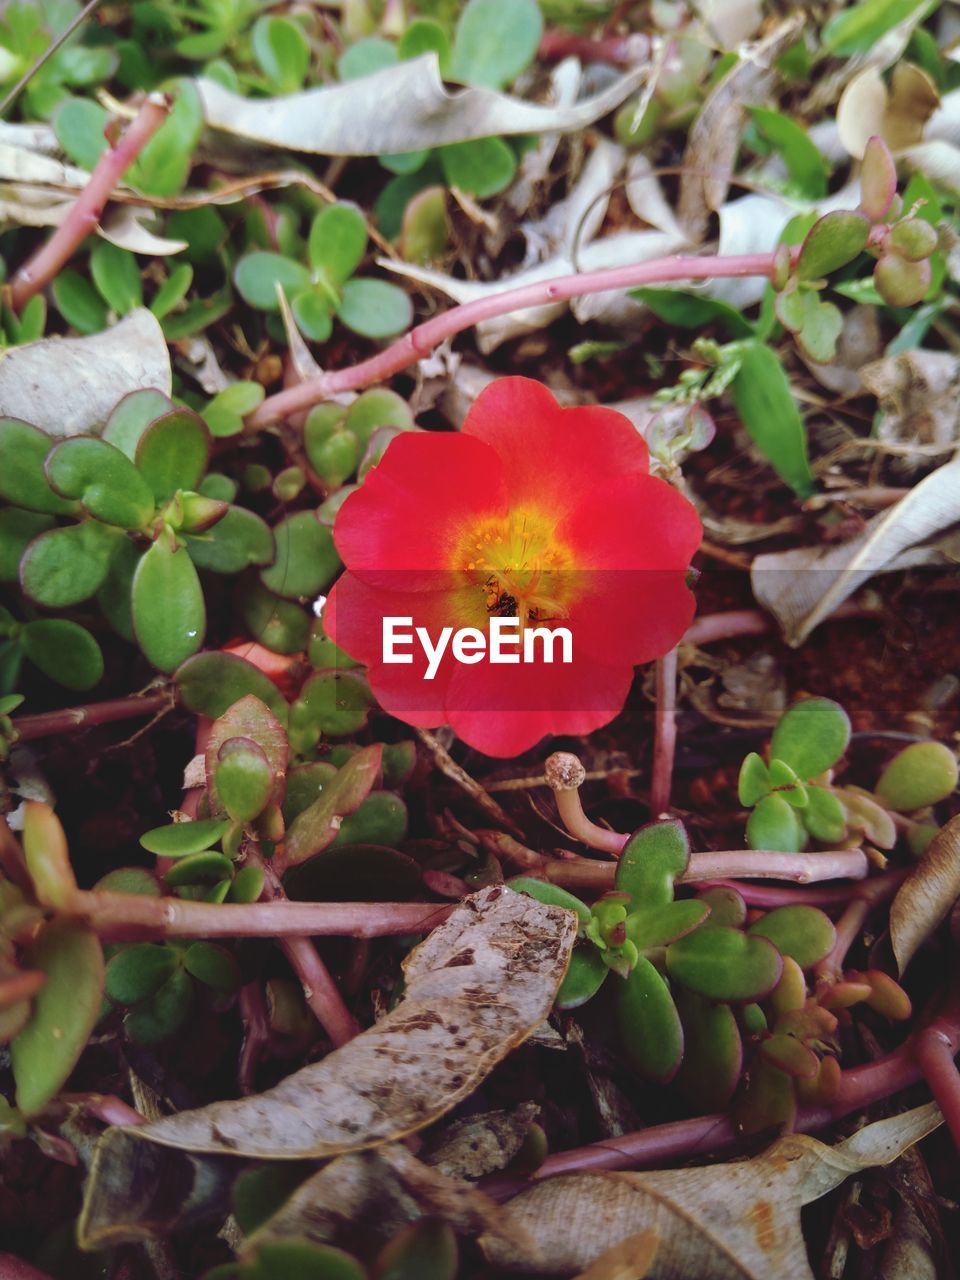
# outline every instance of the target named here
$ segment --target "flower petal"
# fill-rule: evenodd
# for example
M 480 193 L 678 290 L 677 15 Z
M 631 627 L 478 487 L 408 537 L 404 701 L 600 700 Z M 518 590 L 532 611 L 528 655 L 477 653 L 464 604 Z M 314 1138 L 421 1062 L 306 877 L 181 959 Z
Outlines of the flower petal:
M 686 573 L 681 570 L 642 569 L 605 571 L 582 575 L 582 589 L 564 624 L 571 628 L 574 650 L 583 658 L 602 663 L 627 663 L 633 666 L 649 662 L 664 655 L 679 642 L 692 621 L 696 608 L 695 597 L 686 584 Z
M 399 435 L 390 443 L 381 462 L 368 473 L 362 486 L 347 498 L 337 515 L 334 531 L 336 548 L 350 571 L 367 582 L 392 590 L 437 590 L 448 584 L 443 576 L 453 567 L 452 558 L 466 531 L 480 519 L 506 514 L 507 504 L 502 465 L 494 451 L 479 440 L 456 433 L 411 432 Z
M 562 516 L 591 492 L 627 475 L 648 473 L 648 452 L 646 444 L 629 419 L 614 410 L 596 406 L 561 408 L 547 388 L 535 380 L 519 377 L 503 377 L 490 384 L 480 393 L 467 415 L 460 434 L 487 442 L 501 458 L 512 505 L 530 505 Z
M 584 735 L 610 722 L 623 708 L 633 677 L 632 666 L 610 666 L 576 659 L 576 650 L 573 664 L 523 664 L 514 666 L 494 665 L 487 660 L 475 666 L 456 665 L 446 691 L 446 720 L 460 739 L 486 755 L 508 758 L 526 751 L 547 735 Z
M 585 495 L 570 516 L 557 526 L 557 538 L 574 548 L 576 570 L 595 569 L 605 571 L 687 569 L 702 537 L 702 524 L 692 503 L 668 483 L 656 477 L 647 476 L 620 479 L 595 492 Z

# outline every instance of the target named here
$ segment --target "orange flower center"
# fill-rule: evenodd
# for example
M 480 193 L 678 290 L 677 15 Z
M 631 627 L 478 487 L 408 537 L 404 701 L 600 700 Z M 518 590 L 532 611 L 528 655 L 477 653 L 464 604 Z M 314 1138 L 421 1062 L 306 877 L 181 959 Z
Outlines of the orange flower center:
M 521 629 L 528 623 L 540 623 L 567 617 L 572 596 L 572 553 L 555 535 L 555 521 L 543 513 L 528 509 L 518 509 L 506 517 L 491 517 L 478 522 L 467 530 L 456 549 L 455 565 L 482 593 L 487 615 L 519 617 Z

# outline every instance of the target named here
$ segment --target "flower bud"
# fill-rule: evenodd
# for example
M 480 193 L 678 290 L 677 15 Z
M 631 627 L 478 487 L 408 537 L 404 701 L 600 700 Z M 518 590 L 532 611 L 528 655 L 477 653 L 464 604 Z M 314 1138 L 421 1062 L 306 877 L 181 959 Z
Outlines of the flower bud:
M 888 244 L 897 254 L 911 262 L 919 262 L 929 257 L 936 249 L 938 245 L 937 232 L 931 224 L 919 218 L 907 218 L 893 227 L 889 235 Z
M 911 263 L 897 253 L 887 252 L 878 260 L 874 272 L 874 283 L 879 293 L 889 305 L 904 307 L 916 304 L 924 298 L 931 283 L 932 275 L 929 259 Z

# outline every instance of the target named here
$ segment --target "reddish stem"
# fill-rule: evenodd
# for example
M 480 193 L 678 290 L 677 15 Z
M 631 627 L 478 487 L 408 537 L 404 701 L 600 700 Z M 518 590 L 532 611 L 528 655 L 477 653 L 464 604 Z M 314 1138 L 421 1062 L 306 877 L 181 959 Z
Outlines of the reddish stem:
M 654 752 L 650 799 L 651 817 L 656 818 L 669 816 L 670 800 L 677 734 L 676 710 L 678 651 L 675 647 L 656 661 L 656 708 Z
M 760 276 L 773 277 L 775 255 L 767 253 L 720 257 L 672 256 L 650 262 L 568 274 L 499 292 L 495 295 L 456 306 L 413 329 L 378 354 L 358 364 L 339 370 L 324 373 L 266 398 L 245 421 L 247 431 L 257 431 L 310 407 L 334 394 L 380 382 L 430 354 L 442 342 L 480 322 L 516 311 L 600 292 L 675 281 Z
M 155 714 L 172 708 L 176 702 L 175 689 L 165 688 L 151 693 L 14 718 L 12 722 L 19 742 L 24 742 L 61 734 L 84 728 Z
M 137 115 L 117 143 L 102 154 L 91 174 L 87 184 L 77 198 L 63 222 L 44 245 L 17 271 L 11 284 L 10 307 L 18 313 L 30 299 L 50 282 L 82 242 L 97 226 L 107 203 L 119 182 L 150 140 L 167 119 L 171 102 L 165 95 L 153 94 L 146 99 Z
M 695 619 L 680 642 L 700 646 L 742 636 L 764 634 L 775 630 L 774 618 L 760 610 L 747 610 L 723 611 Z M 867 617 L 876 617 L 877 609 L 850 600 L 842 604 L 829 616 L 833 620 Z
M 853 899 L 864 899 L 874 906 L 892 897 L 909 872 L 909 868 L 897 868 L 866 881 L 848 885 L 798 889 L 776 886 L 755 885 L 733 880 L 716 880 L 713 885 L 724 885 L 734 889 L 741 894 L 748 905 L 768 909 L 788 905 L 803 904 L 821 907 L 844 907 Z
M 609 36 L 594 38 L 556 29 L 548 29 L 543 33 L 538 50 L 538 57 L 546 61 L 560 61 L 568 57 L 575 57 L 584 62 L 603 62 L 618 66 L 631 67 L 645 62 L 650 58 L 651 44 L 649 37 L 641 33 L 633 33 L 621 36 Z
M 935 1025 L 924 1029 L 918 1034 L 916 1048 L 916 1060 L 949 1128 L 956 1147 L 960 1150 L 960 1079 L 954 1058 L 958 1050 L 958 1029 Z

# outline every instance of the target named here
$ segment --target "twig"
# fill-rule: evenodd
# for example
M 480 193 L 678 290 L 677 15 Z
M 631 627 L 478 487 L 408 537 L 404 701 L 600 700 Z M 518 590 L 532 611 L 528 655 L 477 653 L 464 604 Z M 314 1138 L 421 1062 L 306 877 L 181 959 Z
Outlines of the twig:
M 650 815 L 655 818 L 667 816 L 669 811 L 677 733 L 676 719 L 677 669 L 677 648 L 675 647 L 656 661 L 656 709 L 654 755 L 650 796 Z
M 495 295 L 456 306 L 416 327 L 375 356 L 345 369 L 324 373 L 266 398 L 245 421 L 245 429 L 252 433 L 308 408 L 338 392 L 357 389 L 383 380 L 430 354 L 439 344 L 479 322 L 528 308 L 600 292 L 675 281 L 758 276 L 773 277 L 775 259 L 773 253 L 719 257 L 673 256 L 654 261 L 565 275 L 500 292 Z
M 517 835 L 523 834 L 514 821 L 488 792 L 459 765 L 453 759 L 434 734 L 425 729 L 416 728 L 417 735 L 429 752 L 437 768 L 447 777 L 460 786 L 493 821 Z
M 101 155 L 86 185 L 72 206 L 64 221 L 41 248 L 16 272 L 10 287 L 10 307 L 17 312 L 40 290 L 50 282 L 88 234 L 94 230 L 114 189 L 149 141 L 164 123 L 170 110 L 170 100 L 166 95 L 151 94 L 144 102 L 137 116 L 116 144 Z
M 69 732 L 75 730 L 164 712 L 173 709 L 177 700 L 176 690 L 171 686 L 166 686 L 158 691 L 48 712 L 16 717 L 12 721 L 18 741 L 25 742 Z
M 258 937 L 289 938 L 321 936 L 377 937 L 426 932 L 445 919 L 453 907 L 447 904 L 411 903 L 315 903 L 272 900 L 246 904 L 236 903 L 215 904 L 170 897 L 149 898 L 141 895 L 102 890 L 80 890 L 71 901 L 72 913 L 86 920 L 104 941 L 123 941 L 181 937 L 220 938 Z

